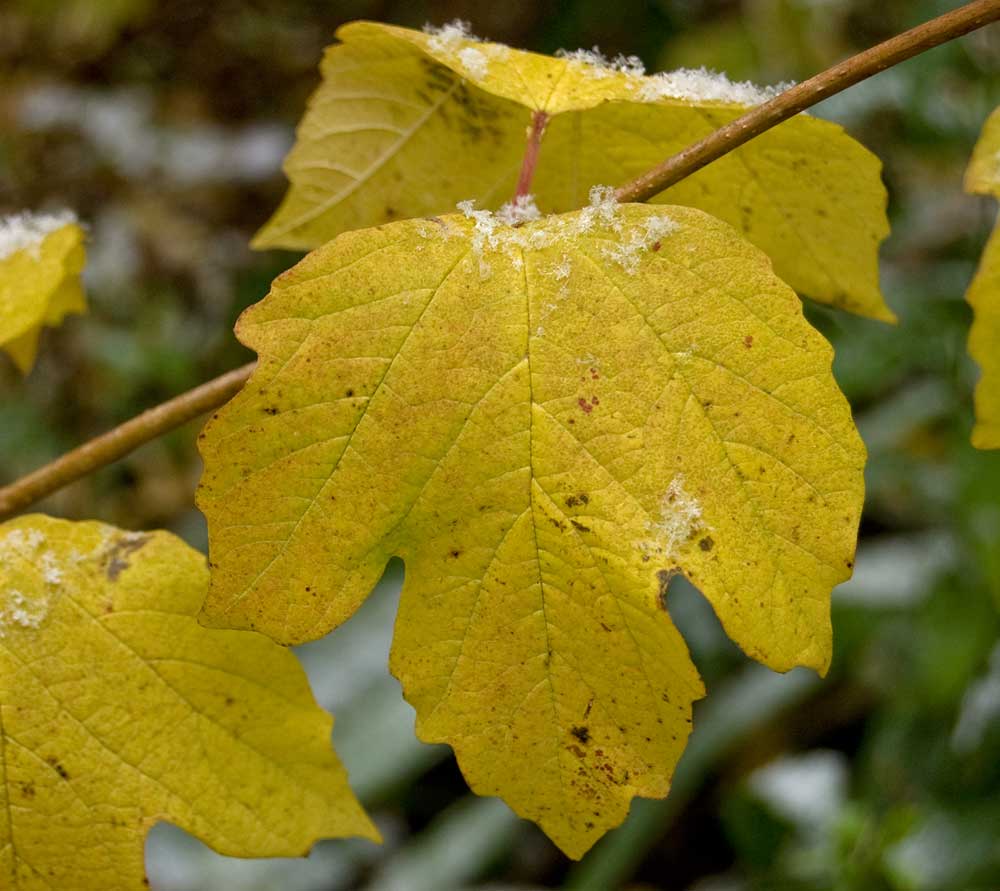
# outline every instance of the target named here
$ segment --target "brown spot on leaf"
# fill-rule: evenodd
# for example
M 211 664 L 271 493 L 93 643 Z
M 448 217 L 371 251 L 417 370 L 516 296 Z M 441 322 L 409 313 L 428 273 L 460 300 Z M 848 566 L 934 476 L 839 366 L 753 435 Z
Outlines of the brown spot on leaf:
M 699 540 L 699 546 L 702 551 L 709 551 L 713 549 L 714 543 L 713 539 L 709 535 Z
M 105 573 L 108 579 L 113 582 L 117 580 L 122 572 L 130 566 L 129 557 L 141 548 L 150 540 L 150 536 L 146 534 L 131 534 L 120 538 L 111 547 L 105 555 L 106 563 Z
M 578 725 L 571 728 L 571 734 L 583 744 L 587 744 L 590 739 L 590 735 L 589 728 L 584 725 Z
M 56 772 L 62 779 L 67 780 L 69 779 L 69 774 L 61 763 L 53 756 L 48 756 L 45 760 Z
M 744 346 L 748 349 L 752 348 L 754 339 L 752 335 L 746 335 L 743 340 Z
M 575 519 L 571 519 L 570 522 L 575 529 L 582 532 L 589 532 L 592 530 L 582 523 L 581 523 Z

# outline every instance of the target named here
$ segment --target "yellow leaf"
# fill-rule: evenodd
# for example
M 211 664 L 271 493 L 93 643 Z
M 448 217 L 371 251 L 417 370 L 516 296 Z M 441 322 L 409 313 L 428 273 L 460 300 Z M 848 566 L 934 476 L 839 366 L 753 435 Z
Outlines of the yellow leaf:
M 0 348 L 6 350 L 22 373 L 27 373 L 34 364 L 42 325 L 57 326 L 68 313 L 84 313 L 87 304 L 79 281 L 85 260 L 83 232 L 71 214 L 39 215 L 24 213 L 0 221 Z
M 295 856 L 304 854 L 318 836 L 358 834 L 374 839 L 377 834 L 348 789 L 345 773 L 330 748 L 331 717 L 317 706 L 294 655 L 258 634 L 205 630 L 194 618 L 204 597 L 208 573 L 203 557 L 166 532 L 128 533 L 96 522 L 76 523 L 32 515 L 0 525 L 0 887 L 14 891 L 56 888 L 89 891 L 144 888 L 143 850 L 145 834 L 154 823 L 167 819 L 200 837 L 222 853 L 238 856 Z
M 284 169 L 293 184 L 281 207 L 253 241 L 256 247 L 314 248 L 343 231 L 395 220 L 451 211 L 459 200 L 473 199 L 494 209 L 513 195 L 531 111 L 551 116 L 534 185 L 542 209 L 557 212 L 579 208 L 593 184 L 622 183 L 742 114 L 771 93 L 690 70 L 644 78 L 631 61 L 604 68 L 580 58 L 554 58 L 469 39 L 454 27 L 434 34 L 360 21 L 339 29 L 340 44 L 328 49 L 322 65 L 323 83 L 313 96 Z M 659 196 L 658 201 L 699 207 L 730 223 L 771 256 L 778 274 L 805 295 L 876 319 L 894 320 L 878 289 L 877 252 L 888 230 L 879 160 L 836 125 L 802 114 L 748 143 Z
M 972 434 L 972 445 L 985 449 L 1000 448 L 1000 228 L 996 226 L 985 248 L 976 274 L 966 296 L 975 313 L 969 336 L 969 351 L 981 368 L 982 374 L 975 391 L 976 424 Z M 1000 108 L 990 115 L 975 148 L 965 179 L 966 190 L 972 193 L 993 195 L 1000 198 Z
M 474 791 L 502 796 L 519 814 L 537 821 L 566 853 L 576 858 L 626 814 L 632 796 L 663 797 L 688 734 L 692 701 L 702 695 L 701 681 L 662 602 L 670 575 L 681 571 L 710 599 L 728 633 L 749 655 L 780 671 L 803 664 L 825 672 L 830 658 L 829 593 L 850 571 L 862 495 L 863 448 L 830 370 L 831 348 L 804 320 L 797 296 L 772 273 L 768 259 L 725 224 L 692 208 L 615 204 L 599 192 L 582 212 L 536 219 L 530 207 L 404 222 L 342 234 L 277 279 L 268 297 L 242 315 L 236 331 L 261 360 L 246 388 L 216 415 L 200 438 L 206 466 L 198 502 L 208 517 L 213 574 L 204 619 L 214 624 L 254 628 L 287 643 L 317 638 L 356 611 L 393 554 L 407 567 L 390 666 L 417 712 L 420 738 L 451 743 Z

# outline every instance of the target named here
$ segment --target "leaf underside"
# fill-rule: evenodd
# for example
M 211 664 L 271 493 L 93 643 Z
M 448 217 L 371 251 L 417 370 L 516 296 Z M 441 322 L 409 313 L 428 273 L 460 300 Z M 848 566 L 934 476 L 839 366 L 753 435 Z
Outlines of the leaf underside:
M 215 416 L 199 439 L 206 469 L 197 499 L 209 522 L 212 580 L 203 619 L 214 624 L 257 629 L 287 644 L 316 638 L 351 617 L 394 554 L 407 565 L 390 666 L 417 712 L 420 738 L 450 743 L 473 790 L 502 796 L 518 813 L 536 821 L 567 854 L 576 858 L 625 817 L 632 796 L 663 797 L 690 730 L 691 703 L 702 695 L 702 683 L 664 606 L 669 578 L 683 572 L 710 600 L 729 635 L 751 656 L 780 671 L 804 664 L 824 672 L 830 660 L 829 592 L 849 575 L 863 493 L 864 450 L 830 370 L 831 347 L 804 321 L 798 299 L 773 273 L 767 258 L 726 225 L 693 208 L 625 205 L 601 216 L 594 208 L 511 227 L 457 216 L 400 222 L 341 235 L 279 278 L 267 298 L 243 314 L 236 331 L 260 361 L 245 389 Z
M 241 856 L 302 856 L 319 836 L 378 835 L 349 790 L 346 775 L 329 746 L 331 719 L 313 700 L 306 678 L 292 654 L 258 634 L 204 629 L 195 619 L 208 583 L 204 557 L 167 533 L 127 533 L 99 523 L 74 523 L 33 515 L 0 525 L 0 887 L 14 891 L 59 888 L 80 891 L 145 888 L 143 850 L 146 833 L 155 822 L 169 819 L 225 854 Z
M 496 208 L 514 192 L 531 111 L 544 111 L 550 118 L 533 187 L 541 209 L 553 213 L 581 207 L 594 184 L 621 184 L 744 113 L 748 106 L 711 99 L 648 98 L 656 79 L 597 68 L 579 61 L 513 50 L 500 45 L 461 40 L 436 51 L 433 36 L 402 28 L 363 22 L 342 27 L 322 64 L 323 82 L 313 96 L 284 167 L 292 186 L 280 208 L 254 240 L 257 247 L 315 248 L 340 233 L 393 220 L 450 212 L 458 201 L 475 198 L 483 207 Z M 802 114 L 768 131 L 658 196 L 657 201 L 698 207 L 730 223 L 771 257 L 778 275 L 806 296 L 876 319 L 894 320 L 878 288 L 877 246 L 888 232 L 880 161 L 836 125 Z M 469 52 L 478 54 L 479 66 L 468 66 Z
M 0 348 L 7 352 L 22 373 L 27 373 L 34 365 L 42 327 L 59 325 L 67 314 L 86 312 L 86 303 L 80 280 L 85 261 L 82 229 L 77 224 L 69 223 L 49 233 L 34 250 L 19 250 L 0 260 Z
M 969 336 L 969 352 L 982 369 L 975 391 L 976 422 L 972 435 L 973 446 L 985 449 L 1000 448 L 1000 226 L 996 226 L 983 252 L 978 269 L 966 296 L 975 313 Z M 966 191 L 1000 197 L 1000 108 L 991 114 L 976 145 L 965 180 Z

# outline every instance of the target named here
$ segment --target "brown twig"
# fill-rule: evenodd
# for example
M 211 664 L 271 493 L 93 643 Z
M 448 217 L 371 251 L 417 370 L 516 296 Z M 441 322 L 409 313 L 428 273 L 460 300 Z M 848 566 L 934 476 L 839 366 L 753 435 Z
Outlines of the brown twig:
M 756 108 L 617 190 L 616 197 L 621 202 L 644 201 L 742 144 L 801 111 L 862 80 L 929 49 L 1000 19 L 1000 0 L 976 0 L 861 53 L 780 94 L 776 98 Z M 137 447 L 228 401 L 241 387 L 253 369 L 252 364 L 226 374 L 142 414 L 0 490 L 0 520 L 72 482 L 128 454 Z M 533 119 L 516 195 L 527 194 L 537 161 L 540 143 L 548 117 L 537 113 Z
M 615 196 L 619 202 L 641 202 L 649 199 L 758 135 L 819 102 L 859 82 L 920 53 L 1000 19 L 1000 0 L 976 0 L 903 33 L 856 55 L 781 93 L 773 99 L 755 108 L 616 190 Z
M 0 520 L 99 468 L 120 459 L 138 447 L 223 404 L 238 392 L 250 375 L 256 363 L 251 363 L 220 376 L 137 416 L 77 448 L 0 490 Z

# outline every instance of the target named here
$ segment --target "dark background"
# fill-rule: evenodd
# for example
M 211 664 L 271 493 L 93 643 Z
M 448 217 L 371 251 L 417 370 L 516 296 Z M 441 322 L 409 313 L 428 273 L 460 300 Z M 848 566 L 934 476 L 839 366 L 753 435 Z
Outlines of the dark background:
M 963 195 L 960 179 L 981 124 L 1000 99 L 1000 27 L 993 26 L 874 78 L 816 109 L 839 122 L 883 159 L 894 232 L 883 248 L 883 287 L 901 323 L 894 328 L 809 304 L 806 313 L 837 347 L 836 372 L 869 448 L 868 493 L 855 579 L 834 593 L 836 659 L 825 681 L 801 671 L 780 677 L 751 665 L 725 638 L 705 603 L 690 589 L 671 590 L 671 607 L 710 691 L 696 713 L 695 732 L 667 802 L 637 802 L 629 821 L 576 866 L 498 801 L 471 797 L 446 748 L 421 746 L 384 660 L 402 567 L 394 566 L 361 614 L 327 640 L 302 649 L 319 700 L 338 714 L 335 743 L 388 842 L 382 848 L 357 842 L 323 842 L 308 861 L 235 862 L 215 856 L 169 827 L 157 827 L 147 850 L 153 884 L 159 891 L 508 888 L 799 889 L 974 891 L 1000 888 L 1000 453 L 978 453 L 968 445 L 975 368 L 964 352 L 970 314 L 962 298 L 996 211 L 992 201 Z M 0 481 L 7 481 L 144 409 L 249 359 L 230 333 L 233 321 L 298 255 L 248 250 L 248 238 L 273 210 L 286 187 L 279 167 L 337 24 L 359 17 L 419 27 L 462 17 L 482 36 L 545 52 L 580 46 L 640 55 L 650 70 L 702 64 L 763 83 L 800 78 L 957 4 L 847 0 L 448 2 L 0 0 L 0 213 L 71 206 L 89 226 L 87 283 L 91 312 L 45 334 L 38 366 L 23 382 L 5 359 L 0 365 Z M 96 518 L 130 528 L 167 527 L 204 548 L 204 525 L 191 500 L 200 470 L 191 424 L 50 498 L 41 508 L 74 519 Z

